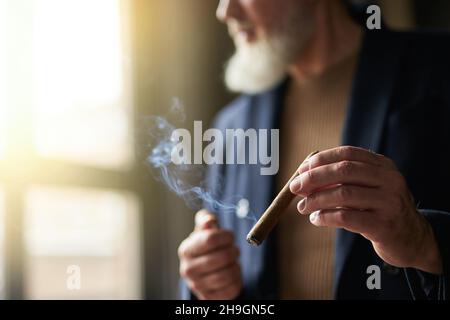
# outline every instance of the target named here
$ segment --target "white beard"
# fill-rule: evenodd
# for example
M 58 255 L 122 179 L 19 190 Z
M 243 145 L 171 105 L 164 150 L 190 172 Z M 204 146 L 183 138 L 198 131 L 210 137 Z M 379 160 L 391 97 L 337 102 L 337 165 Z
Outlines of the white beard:
M 235 35 L 234 40 L 236 48 L 236 52 L 227 63 L 225 73 L 225 84 L 230 91 L 251 94 L 257 94 L 272 88 L 280 83 L 287 75 L 288 68 L 295 60 L 302 51 L 312 32 L 311 19 L 307 15 L 293 11 L 282 23 L 278 31 L 273 35 L 258 39 L 254 43 L 249 43 L 239 36 Z
M 282 53 L 283 45 L 274 39 L 262 39 L 252 44 L 242 43 L 236 45 L 237 49 L 236 52 L 229 61 L 226 68 L 225 77 L 225 82 L 228 89 L 234 92 L 240 92 L 250 94 L 256 94 L 267 90 L 273 87 L 283 80 L 286 74 L 286 69 L 290 62 L 286 54 Z

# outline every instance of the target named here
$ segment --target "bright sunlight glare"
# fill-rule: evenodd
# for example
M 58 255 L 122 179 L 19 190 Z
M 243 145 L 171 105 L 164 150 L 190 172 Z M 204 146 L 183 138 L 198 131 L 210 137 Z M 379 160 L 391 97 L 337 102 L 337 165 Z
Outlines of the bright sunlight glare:
M 5 125 L 4 121 L 5 117 L 6 102 L 5 89 L 5 76 L 6 72 L 5 67 L 5 25 L 4 27 L 5 19 L 5 0 L 0 0 L 0 158 L 4 157 L 5 147 Z
M 37 0 L 33 30 L 33 66 L 34 102 L 36 121 L 35 144 L 39 155 L 106 167 L 119 167 L 128 165 L 132 159 L 132 146 L 130 128 L 130 107 L 124 92 L 124 63 L 120 13 L 120 0 Z

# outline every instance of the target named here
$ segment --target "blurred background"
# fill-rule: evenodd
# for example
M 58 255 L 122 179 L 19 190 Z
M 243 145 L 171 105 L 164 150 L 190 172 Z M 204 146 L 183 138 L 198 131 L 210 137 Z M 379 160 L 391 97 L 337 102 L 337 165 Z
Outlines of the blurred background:
M 186 112 L 186 129 L 197 119 L 209 123 L 215 113 L 233 97 L 225 91 L 222 81 L 223 65 L 234 49 L 225 29 L 214 17 L 218 1 L 189 0 L 0 0 L 0 299 L 160 299 L 177 297 L 178 277 L 177 247 L 192 229 L 194 212 L 152 178 L 144 159 L 149 151 L 145 121 L 147 115 L 166 115 L 175 96 L 183 102 Z M 383 17 L 389 26 L 399 29 L 410 29 L 418 27 L 450 28 L 450 2 L 443 0 L 380 0 Z

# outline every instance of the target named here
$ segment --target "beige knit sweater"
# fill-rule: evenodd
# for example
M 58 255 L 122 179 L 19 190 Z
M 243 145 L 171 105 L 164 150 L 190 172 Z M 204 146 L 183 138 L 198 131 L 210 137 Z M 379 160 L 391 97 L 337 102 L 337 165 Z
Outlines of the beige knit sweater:
M 327 70 L 320 76 L 310 78 L 299 84 L 292 82 L 289 88 L 282 113 L 280 132 L 281 136 L 280 155 L 280 169 L 277 179 L 277 187 L 280 189 L 307 155 L 312 151 L 329 149 L 339 145 L 350 92 L 353 75 L 356 63 L 356 54 Z M 300 215 L 295 208 L 300 198 L 296 198 L 282 218 L 278 228 L 279 242 L 279 262 L 280 298 L 285 299 L 332 299 L 335 230 L 330 228 L 317 228 L 310 223 L 308 217 Z

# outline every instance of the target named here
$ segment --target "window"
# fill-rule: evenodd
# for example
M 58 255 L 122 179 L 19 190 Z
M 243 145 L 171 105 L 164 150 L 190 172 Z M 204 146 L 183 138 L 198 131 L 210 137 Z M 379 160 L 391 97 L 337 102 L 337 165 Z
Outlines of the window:
M 77 188 L 60 188 L 35 186 L 27 193 L 26 202 L 25 233 L 26 245 L 26 297 L 31 298 L 47 299 L 58 298 L 106 298 L 111 299 L 140 298 L 140 277 L 135 277 L 130 281 L 129 275 L 139 275 L 139 261 L 138 203 L 135 197 L 131 194 L 109 190 L 93 190 Z M 72 275 L 71 268 L 77 268 L 79 287 L 74 287 L 67 283 Z
M 131 114 L 129 99 L 126 94 L 124 64 L 125 59 L 120 14 L 120 0 L 37 0 L 33 20 L 33 74 L 34 102 L 36 121 L 35 145 L 39 155 L 103 167 L 129 167 L 132 161 Z
M 0 159 L 4 157 L 5 141 L 5 125 L 4 121 L 5 117 L 5 109 L 6 102 L 5 91 L 5 72 L 6 74 L 5 65 L 5 56 L 4 58 L 5 51 L 4 47 L 5 41 L 5 30 L 4 25 L 5 17 L 4 15 L 5 11 L 4 0 L 0 0 Z
M 4 262 L 5 258 L 4 247 L 4 228 L 5 222 L 4 218 L 5 214 L 4 201 L 4 192 L 2 187 L 0 185 L 0 299 L 4 299 L 5 295 L 4 288 L 4 275 L 5 277 L 4 270 Z
M 4 46 L 5 42 L 4 13 L 5 11 L 4 0 L 0 0 L 0 162 L 4 156 L 5 144 L 5 126 L 4 122 L 6 105 L 5 88 L 5 61 L 4 52 L 5 54 Z M 5 259 L 4 236 L 5 218 L 4 191 L 3 187 L 0 183 L 0 299 L 5 299 L 5 273 L 4 271 L 5 267 L 4 263 Z
M 142 187 L 136 183 L 137 167 L 134 157 L 133 105 L 130 96 L 131 88 L 127 20 L 129 0 L 0 0 L 0 183 L 7 197 L 0 192 L 0 296 L 4 293 L 6 298 L 49 299 L 126 299 L 142 297 L 140 230 Z M 2 265 L 5 260 L 4 248 L 9 248 L 7 266 Z

